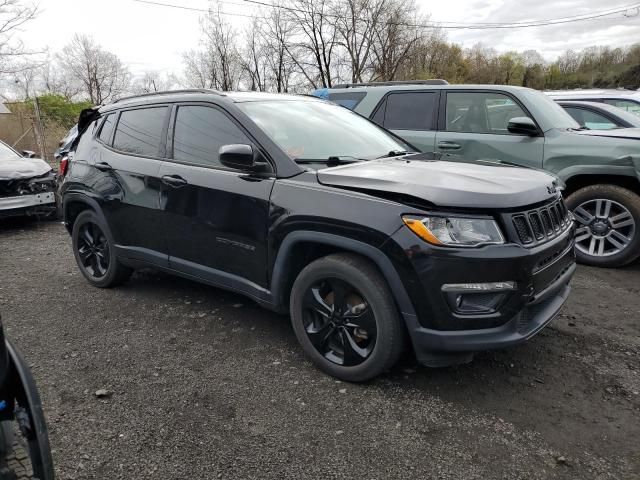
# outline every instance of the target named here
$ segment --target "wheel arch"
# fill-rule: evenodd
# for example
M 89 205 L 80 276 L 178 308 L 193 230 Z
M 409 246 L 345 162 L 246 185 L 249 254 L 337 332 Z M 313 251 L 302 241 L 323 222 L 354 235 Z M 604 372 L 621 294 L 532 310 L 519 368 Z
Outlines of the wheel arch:
M 637 177 L 628 175 L 588 174 L 578 174 L 580 175 L 575 175 L 565 180 L 566 187 L 564 192 L 564 196 L 568 196 L 582 188 L 593 185 L 604 184 L 616 185 L 631 190 L 640 196 L 640 181 Z
M 288 234 L 281 243 L 272 271 L 271 280 L 271 290 L 275 305 L 281 311 L 287 311 L 290 291 L 294 281 L 301 270 L 312 261 L 332 253 L 343 252 L 351 252 L 362 256 L 374 263 L 385 279 L 400 311 L 405 318 L 408 314 L 415 318 L 415 310 L 397 272 L 389 258 L 379 249 L 369 244 L 350 238 L 323 232 L 309 231 L 297 231 Z
M 84 210 L 91 210 L 95 212 L 106 225 L 107 223 L 103 213 L 97 201 L 94 199 L 84 194 L 78 193 L 69 193 L 64 195 L 62 208 L 65 227 L 71 233 L 76 219 Z

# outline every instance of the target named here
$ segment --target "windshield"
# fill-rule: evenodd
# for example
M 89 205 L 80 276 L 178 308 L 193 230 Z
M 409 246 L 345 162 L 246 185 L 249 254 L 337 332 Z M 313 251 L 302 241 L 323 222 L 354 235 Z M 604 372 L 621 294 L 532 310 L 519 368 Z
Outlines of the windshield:
M 247 102 L 236 104 L 293 159 L 299 161 L 325 161 L 332 157 L 347 160 L 368 160 L 387 155 L 391 152 L 413 150 L 411 147 L 371 122 L 343 107 L 326 102 L 301 100 L 286 100 Z
M 544 114 L 552 126 L 552 128 L 565 129 L 580 129 L 581 127 L 565 110 L 552 99 L 544 93 L 533 90 L 528 89 L 523 90 L 523 94 L 529 97 L 529 102 L 535 105 L 537 104 L 540 109 L 544 109 Z
M 0 143 L 0 160 L 13 160 L 20 157 L 15 151 L 5 144 L 1 142 Z

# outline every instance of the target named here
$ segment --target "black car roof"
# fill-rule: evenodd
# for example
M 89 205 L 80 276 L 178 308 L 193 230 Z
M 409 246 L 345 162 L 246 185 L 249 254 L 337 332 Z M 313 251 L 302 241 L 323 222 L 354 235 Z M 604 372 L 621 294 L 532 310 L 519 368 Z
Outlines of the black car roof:
M 147 105 L 161 103 L 185 101 L 214 101 L 214 103 L 223 103 L 228 102 L 239 103 L 257 101 L 273 101 L 294 100 L 323 101 L 316 97 L 305 95 L 287 94 L 281 93 L 251 92 L 245 92 L 227 91 L 223 92 L 211 89 L 187 89 L 183 90 L 179 90 L 147 93 L 120 98 L 112 103 L 100 107 L 100 111 L 104 113 L 126 107 Z

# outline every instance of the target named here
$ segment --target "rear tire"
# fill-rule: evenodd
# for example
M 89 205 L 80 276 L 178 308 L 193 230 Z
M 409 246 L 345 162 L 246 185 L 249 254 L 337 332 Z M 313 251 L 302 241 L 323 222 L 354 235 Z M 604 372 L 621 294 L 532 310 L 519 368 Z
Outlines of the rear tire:
M 110 288 L 121 284 L 130 278 L 134 270 L 121 264 L 115 255 L 115 244 L 108 228 L 95 212 L 91 210 L 86 210 L 77 217 L 73 225 L 72 238 L 73 252 L 80 271 L 91 285 L 101 288 Z
M 306 355 L 323 371 L 344 381 L 359 382 L 368 380 L 391 368 L 398 360 L 405 347 L 405 331 L 392 295 L 384 278 L 375 266 L 360 256 L 345 253 L 328 255 L 311 263 L 302 270 L 295 281 L 291 293 L 290 310 L 293 329 Z
M 623 266 L 633 261 L 640 256 L 640 196 L 625 188 L 616 185 L 600 184 L 582 188 L 571 194 L 566 200 L 567 207 L 573 212 L 577 222 L 576 241 L 576 256 L 579 263 L 593 266 L 610 268 Z

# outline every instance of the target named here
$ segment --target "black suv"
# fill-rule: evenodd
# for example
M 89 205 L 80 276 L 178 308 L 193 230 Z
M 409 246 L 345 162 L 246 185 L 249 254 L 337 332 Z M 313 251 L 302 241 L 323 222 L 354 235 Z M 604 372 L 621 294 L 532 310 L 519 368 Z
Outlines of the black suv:
M 96 287 L 110 287 L 125 281 L 135 268 L 150 266 L 246 295 L 267 308 L 291 315 L 293 328 L 306 354 L 326 372 L 349 381 L 364 381 L 391 367 L 410 342 L 420 362 L 432 366 L 470 361 L 473 351 L 514 345 L 533 336 L 555 316 L 567 298 L 574 269 L 574 223 L 551 176 L 540 171 L 490 163 L 439 160 L 434 154 L 420 154 L 398 137 L 347 109 L 313 97 L 248 93 L 220 93 L 208 90 L 190 90 L 132 97 L 83 113 L 73 158 L 61 188 L 66 227 L 71 232 L 75 257 L 83 275 Z

